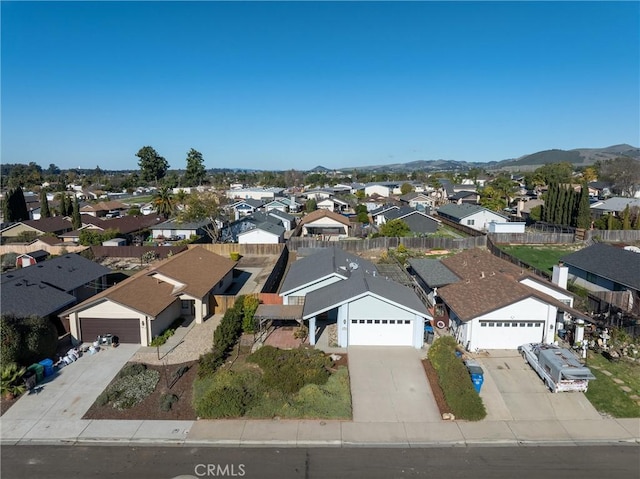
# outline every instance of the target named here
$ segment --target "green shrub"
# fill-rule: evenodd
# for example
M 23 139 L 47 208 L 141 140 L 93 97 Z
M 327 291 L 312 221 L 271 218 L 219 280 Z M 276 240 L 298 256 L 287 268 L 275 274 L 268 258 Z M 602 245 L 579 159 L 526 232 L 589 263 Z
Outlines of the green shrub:
M 26 371 L 26 368 L 20 366 L 14 362 L 10 363 L 3 363 L 0 373 L 0 394 L 3 396 L 17 396 L 22 394 L 26 389 L 22 379 Z
M 126 364 L 120 371 L 117 377 L 122 378 L 128 376 L 134 376 L 143 373 L 148 367 L 142 363 L 132 362 Z
M 220 352 L 216 350 L 202 355 L 200 356 L 198 366 L 198 377 L 202 378 L 212 376 L 222 364 L 224 360 L 224 356 Z
M 263 372 L 263 380 L 266 387 L 277 389 L 285 393 L 294 393 L 307 384 L 325 384 L 330 374 L 328 368 L 331 364 L 331 360 L 322 351 L 314 349 L 306 349 L 282 350 L 269 346 L 264 346 L 249 357 L 248 361 L 258 364 Z
M 177 328 L 184 322 L 184 318 L 180 317 L 170 323 L 172 324 L 159 335 L 152 339 L 150 346 L 155 347 L 160 346 L 166 343 L 169 338 L 174 335 Z
M 472 383 L 467 369 L 463 362 L 454 354 L 457 346 L 454 337 L 446 336 L 437 339 L 430 348 L 428 356 L 438 375 L 438 382 L 443 391 L 446 400 L 453 413 L 457 418 L 475 421 L 483 419 L 487 414 L 482 400 L 475 390 Z
M 160 409 L 163 411 L 167 411 L 171 410 L 173 404 L 179 400 L 178 396 L 174 394 L 166 394 L 166 393 L 161 395 L 160 400 Z
M 237 372 L 230 370 L 221 370 L 216 372 L 214 376 L 203 380 L 197 380 L 194 384 L 194 408 L 199 417 L 206 418 L 218 418 L 239 417 L 243 415 L 261 395 L 262 390 L 259 372 L 248 370 Z
M 58 337 L 56 326 L 49 319 L 36 316 L 21 318 L 10 315 L 3 315 L 0 320 L 0 356 L 3 364 L 14 362 L 24 365 L 30 365 L 43 359 L 53 357 L 57 351 Z
M 243 311 L 243 317 L 242 328 L 245 333 L 254 333 L 256 330 L 255 313 L 259 305 L 259 301 L 256 297 L 252 296 L 248 296 L 244 298 Z

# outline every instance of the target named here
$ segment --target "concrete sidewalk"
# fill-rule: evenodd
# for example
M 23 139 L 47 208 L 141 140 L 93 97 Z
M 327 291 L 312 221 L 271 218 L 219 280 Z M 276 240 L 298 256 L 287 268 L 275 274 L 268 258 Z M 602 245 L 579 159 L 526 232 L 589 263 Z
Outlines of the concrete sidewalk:
M 498 445 L 512 446 L 524 445 L 640 444 L 640 419 L 604 419 L 592 421 L 489 421 L 473 422 L 453 421 L 428 422 L 360 423 L 347 421 L 291 420 L 225 420 L 169 421 L 61 420 L 43 419 L 31 428 L 3 427 L 1 444 L 97 444 L 213 446 L 334 447 L 420 447 Z

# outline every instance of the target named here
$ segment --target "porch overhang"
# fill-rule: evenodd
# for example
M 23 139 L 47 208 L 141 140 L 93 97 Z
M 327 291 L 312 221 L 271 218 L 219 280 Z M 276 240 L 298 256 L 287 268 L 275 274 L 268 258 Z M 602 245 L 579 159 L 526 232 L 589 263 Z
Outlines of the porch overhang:
M 298 322 L 302 322 L 303 305 L 274 305 L 260 304 L 257 309 L 254 316 L 259 322 L 260 326 L 269 321 L 278 320 L 294 320 Z

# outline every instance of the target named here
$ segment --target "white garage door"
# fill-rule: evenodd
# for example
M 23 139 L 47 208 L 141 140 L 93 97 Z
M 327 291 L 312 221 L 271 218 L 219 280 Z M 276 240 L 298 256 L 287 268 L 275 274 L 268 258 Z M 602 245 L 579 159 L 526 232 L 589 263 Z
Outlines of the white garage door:
M 374 320 L 351 320 L 349 331 L 348 344 L 352 346 L 360 345 L 383 346 L 413 346 L 413 322 L 409 320 L 380 319 Z
M 540 321 L 497 321 L 480 321 L 479 326 L 475 324 L 473 334 L 476 339 L 474 347 L 482 349 L 515 349 L 519 346 L 526 343 L 534 343 L 541 342 L 543 338 L 544 327 L 544 323 Z

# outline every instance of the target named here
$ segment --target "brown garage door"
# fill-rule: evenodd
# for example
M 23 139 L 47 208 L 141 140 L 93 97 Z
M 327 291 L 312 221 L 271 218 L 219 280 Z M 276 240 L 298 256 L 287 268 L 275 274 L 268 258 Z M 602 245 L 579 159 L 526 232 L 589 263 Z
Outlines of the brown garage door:
M 80 321 L 80 337 L 83 342 L 91 342 L 95 341 L 96 337 L 100 335 L 111 334 L 118 337 L 120 342 L 125 343 L 132 343 L 141 344 L 139 320 L 135 318 L 131 319 L 115 319 L 93 318 L 82 318 Z

